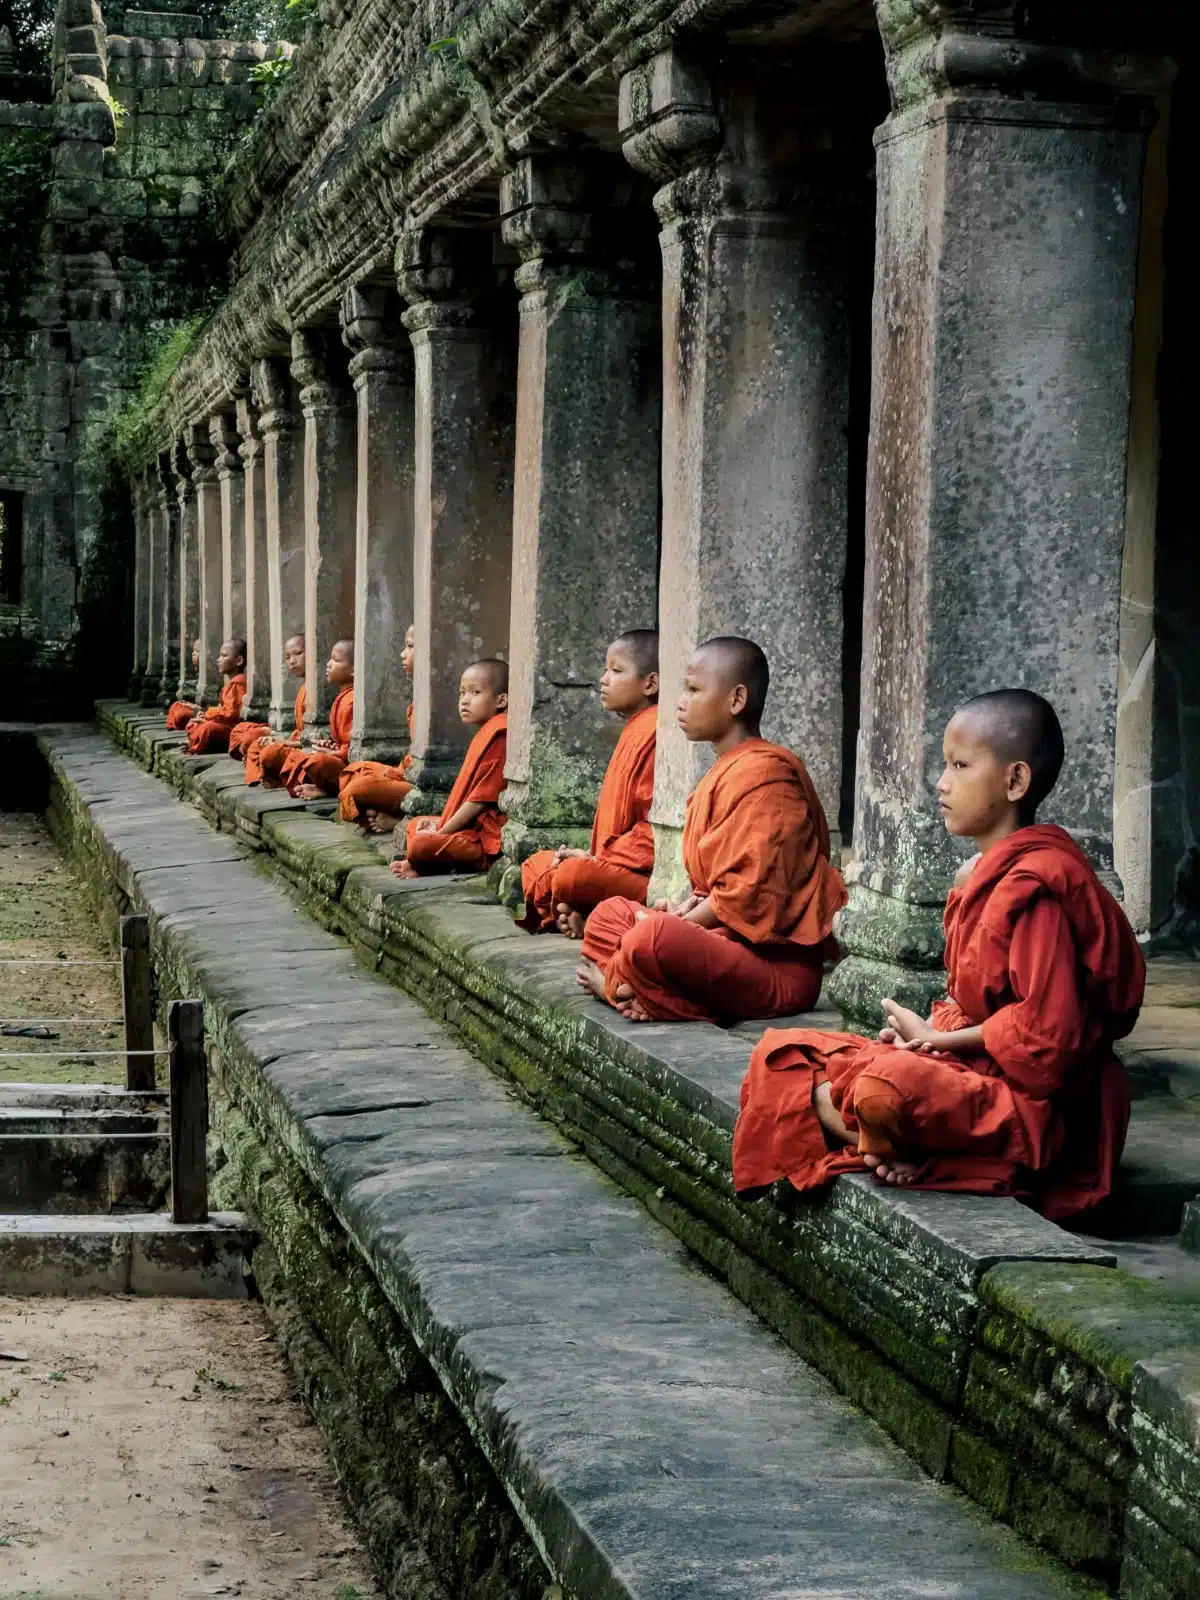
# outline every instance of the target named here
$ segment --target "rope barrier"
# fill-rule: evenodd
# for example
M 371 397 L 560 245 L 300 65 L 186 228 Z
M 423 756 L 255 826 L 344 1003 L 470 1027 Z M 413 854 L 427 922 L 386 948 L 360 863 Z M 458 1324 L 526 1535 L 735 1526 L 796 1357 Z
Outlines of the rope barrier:
M 30 1026 L 47 1026 L 51 1025 L 66 1026 L 90 1025 L 105 1026 L 122 1026 L 124 1018 L 15 1016 L 17 1017 L 0 1017 L 0 1027 L 23 1025 Z
M 0 1050 L 0 1060 L 23 1059 L 54 1060 L 105 1057 L 117 1057 L 124 1058 L 131 1055 L 141 1058 L 148 1056 L 167 1056 L 171 1053 L 169 1048 L 130 1051 L 125 1049 L 96 1050 L 84 1047 L 72 1050 L 8 1052 Z
M 80 960 L 41 958 L 1 958 L 0 966 L 50 966 L 58 968 L 75 967 L 121 967 L 121 961 Z

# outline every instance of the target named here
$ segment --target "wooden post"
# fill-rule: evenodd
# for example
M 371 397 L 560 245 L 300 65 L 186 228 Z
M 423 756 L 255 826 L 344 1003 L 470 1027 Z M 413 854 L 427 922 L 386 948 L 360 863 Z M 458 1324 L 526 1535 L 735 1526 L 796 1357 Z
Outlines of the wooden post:
M 208 1091 L 202 1002 L 195 999 L 172 1002 L 167 1013 L 170 1048 L 170 1088 L 172 1219 L 175 1223 L 206 1222 L 208 1217 L 206 1138 L 208 1118 Z
M 152 1091 L 156 1088 L 153 1025 L 152 972 L 148 917 L 144 915 L 129 915 L 121 918 L 120 927 L 125 1044 L 126 1050 L 126 1089 L 132 1091 Z

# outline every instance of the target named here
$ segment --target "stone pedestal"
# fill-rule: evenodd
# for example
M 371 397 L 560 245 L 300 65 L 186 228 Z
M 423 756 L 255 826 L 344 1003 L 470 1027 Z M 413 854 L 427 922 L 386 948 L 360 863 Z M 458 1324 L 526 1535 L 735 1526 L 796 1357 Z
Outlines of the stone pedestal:
M 267 722 L 271 701 L 271 651 L 268 567 L 268 547 L 263 443 L 254 402 L 244 397 L 237 404 L 237 426 L 244 490 L 243 558 L 245 581 L 245 635 L 247 642 L 247 689 L 243 714 L 246 720 Z
M 1127 88 L 1138 65 L 988 36 L 954 6 L 938 9 L 936 35 L 904 6 L 880 5 L 895 110 L 878 132 L 878 208 L 862 686 L 851 899 L 838 928 L 846 960 L 833 976 L 833 997 L 849 1020 L 875 1026 L 884 993 L 923 1009 L 943 987 L 941 905 L 964 848 L 950 842 L 935 807 L 944 725 L 958 703 L 978 692 L 1013 684 L 1043 693 L 1059 712 L 1066 738 L 1066 765 L 1041 818 L 1068 826 L 1103 873 L 1111 873 L 1118 622 L 1125 501 L 1131 329 L 1146 107 L 1135 99 L 1102 99 L 1107 70 Z
M 512 642 L 504 854 L 515 864 L 534 849 L 565 841 L 586 844 L 602 774 L 619 730 L 600 705 L 596 686 L 609 641 L 627 628 L 656 626 L 661 385 L 660 322 L 653 278 L 638 278 L 625 217 L 612 207 L 612 176 L 606 168 L 541 157 L 520 161 L 502 183 L 503 236 L 524 257 L 515 279 L 521 293 L 513 519 Z
M 402 236 L 396 255 L 397 281 L 409 308 L 402 319 L 412 338 L 415 366 L 414 608 L 416 631 L 413 768 L 416 790 L 407 804 L 425 813 L 440 810 L 460 765 L 467 738 L 456 708 L 461 669 L 474 659 L 508 655 L 515 394 L 515 308 L 508 300 L 498 316 L 488 234 L 424 230 Z
M 342 306 L 343 341 L 352 354 L 347 371 L 355 390 L 357 413 L 357 485 L 354 627 L 355 649 L 354 723 L 351 744 L 352 758 L 400 762 L 409 747 L 406 711 L 411 690 L 401 662 L 405 633 L 413 620 L 414 416 L 413 354 L 399 323 L 399 306 L 380 289 L 354 289 L 345 296 Z
M 215 464 L 215 454 L 206 425 L 194 424 L 187 429 L 185 441 L 196 505 L 196 533 L 198 553 L 198 635 L 201 645 L 196 690 L 197 703 L 204 706 L 214 704 L 222 686 L 216 662 L 220 646 L 226 636 L 223 632 L 223 566 L 220 485 Z
M 348 385 L 344 381 L 333 334 L 309 329 L 293 334 L 292 365 L 304 420 L 303 495 L 305 542 L 304 589 L 304 630 L 306 641 L 306 689 L 305 742 L 329 736 L 329 710 L 337 690 L 325 680 L 325 666 L 333 643 L 341 637 L 353 637 L 356 485 L 355 414 Z
M 153 516 L 153 499 L 148 475 L 134 479 L 132 494 L 135 537 L 135 560 L 133 602 L 133 644 L 132 667 L 128 690 L 130 700 L 140 700 L 147 667 L 150 636 L 150 569 L 151 523 Z
M 294 405 L 288 362 L 271 356 L 256 363 L 252 372 L 252 400 L 258 412 L 258 425 L 263 443 L 263 482 L 267 548 L 266 563 L 266 591 L 270 684 L 270 724 L 283 733 L 292 731 L 295 688 L 284 667 L 283 648 L 285 639 L 304 632 L 304 533 L 303 422 Z
M 162 665 L 157 703 L 165 709 L 175 697 L 179 678 L 180 628 L 180 548 L 179 507 L 175 492 L 175 481 L 169 451 L 159 455 L 154 484 L 158 518 L 163 532 L 164 548 L 162 638 Z
M 167 518 L 157 490 L 156 474 L 152 472 L 146 475 L 145 512 L 147 552 L 148 596 L 147 618 L 148 638 L 145 670 L 142 679 L 140 697 L 142 704 L 148 707 L 157 706 L 163 683 L 163 652 L 166 612 Z
M 240 442 L 233 415 L 222 412 L 210 417 L 209 428 L 220 492 L 222 568 L 222 629 L 224 638 L 244 638 L 246 634 L 245 519 L 243 474 L 239 448 Z
M 664 183 L 653 202 L 661 224 L 663 356 L 661 630 L 662 695 L 653 813 L 657 861 L 652 893 L 677 893 L 682 887 L 681 835 L 687 796 L 711 760 L 709 748 L 687 744 L 676 727 L 675 708 L 686 661 L 699 641 L 716 634 L 746 635 L 765 649 L 773 677 L 762 732 L 797 751 L 807 764 L 835 831 L 839 809 L 842 732 L 842 616 L 847 536 L 847 440 L 850 355 L 847 250 L 855 223 L 855 187 L 841 164 L 831 127 L 839 113 L 818 83 L 776 88 L 727 60 L 709 76 L 671 50 L 621 79 L 620 114 L 624 153 L 633 166 Z
M 197 673 L 192 664 L 192 644 L 199 635 L 200 607 L 200 582 L 197 504 L 191 477 L 191 469 L 184 443 L 178 440 L 169 454 L 177 509 L 179 571 L 179 627 L 178 644 L 179 658 L 177 698 L 195 704 L 197 691 Z

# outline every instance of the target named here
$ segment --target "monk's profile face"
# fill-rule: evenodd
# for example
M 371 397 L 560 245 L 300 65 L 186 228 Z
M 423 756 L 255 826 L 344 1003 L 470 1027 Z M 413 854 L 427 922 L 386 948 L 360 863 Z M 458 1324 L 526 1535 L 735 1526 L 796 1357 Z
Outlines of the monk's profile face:
M 410 625 L 406 632 L 402 656 L 403 671 L 411 680 L 413 676 L 415 667 L 415 631 L 414 626 Z
M 285 642 L 285 663 L 290 675 L 297 678 L 304 677 L 306 668 L 304 644 L 303 638 L 296 635 Z
M 192 666 L 195 671 L 199 669 L 201 658 L 201 643 L 198 639 L 193 642 L 191 653 Z
M 692 657 L 685 672 L 683 691 L 678 702 L 677 723 L 686 738 L 692 742 L 714 742 L 726 737 L 741 718 L 747 703 L 746 685 L 737 683 L 731 684 L 721 662 L 713 652 L 700 651 Z
M 459 715 L 466 726 L 481 726 L 493 716 L 506 709 L 508 700 L 507 692 L 497 692 L 486 668 L 477 665 L 469 668 L 464 672 L 460 681 L 459 700 Z
M 223 643 L 218 654 L 217 665 L 218 672 L 225 676 L 233 676 L 244 668 L 244 659 L 236 641 L 228 640 Z
M 658 691 L 658 672 L 642 676 L 639 672 L 637 664 L 628 648 L 620 644 L 613 644 L 608 647 L 604 672 L 600 680 L 600 699 L 605 710 L 621 715 L 629 716 L 646 707 L 656 698 Z
M 980 717 L 958 712 L 947 725 L 943 741 L 944 769 L 937 786 L 939 808 L 948 831 L 954 837 L 988 838 L 1009 821 L 1029 790 L 1030 770 L 1027 762 L 1002 760 L 988 741 L 988 729 Z
M 332 685 L 343 687 L 353 682 L 354 671 L 352 651 L 342 641 L 333 645 L 326 667 L 326 681 Z

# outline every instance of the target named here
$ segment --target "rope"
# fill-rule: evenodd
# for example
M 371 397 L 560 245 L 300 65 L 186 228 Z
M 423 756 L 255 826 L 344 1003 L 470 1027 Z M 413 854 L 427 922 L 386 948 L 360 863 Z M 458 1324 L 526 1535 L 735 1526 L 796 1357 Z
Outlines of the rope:
M 122 961 L 77 960 L 40 958 L 1 958 L 0 965 L 8 966 L 53 966 L 57 968 L 74 967 L 119 967 L 123 965 Z
M 0 1059 L 38 1059 L 43 1060 L 92 1058 L 99 1057 L 120 1057 L 135 1056 L 141 1058 L 149 1056 L 164 1056 L 172 1054 L 170 1048 L 147 1050 L 94 1050 L 85 1047 L 73 1050 L 8 1052 L 0 1050 Z

